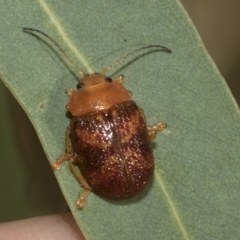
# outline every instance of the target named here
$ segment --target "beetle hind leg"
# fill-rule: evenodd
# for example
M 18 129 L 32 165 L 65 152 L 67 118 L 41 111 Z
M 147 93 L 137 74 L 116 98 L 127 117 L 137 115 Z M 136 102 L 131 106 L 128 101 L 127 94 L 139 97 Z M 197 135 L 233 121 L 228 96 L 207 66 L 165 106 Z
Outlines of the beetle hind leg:
M 148 134 L 150 138 L 151 142 L 152 141 L 154 140 L 156 136 L 158 131 L 160 132 L 164 131 L 167 127 L 168 126 L 164 123 L 160 122 L 155 125 L 156 126 L 151 127 L 147 127 Z
M 72 172 L 78 181 L 84 189 L 84 190 L 80 195 L 80 196 L 77 201 L 77 206 L 81 209 L 83 209 L 85 206 L 85 199 L 92 189 L 91 188 L 88 184 L 86 180 L 76 168 L 73 163 L 74 162 L 69 161 L 69 166 Z
M 77 206 L 81 209 L 83 209 L 85 206 L 85 199 L 90 192 L 92 190 L 88 189 L 85 189 L 81 194 L 78 200 L 77 201 Z

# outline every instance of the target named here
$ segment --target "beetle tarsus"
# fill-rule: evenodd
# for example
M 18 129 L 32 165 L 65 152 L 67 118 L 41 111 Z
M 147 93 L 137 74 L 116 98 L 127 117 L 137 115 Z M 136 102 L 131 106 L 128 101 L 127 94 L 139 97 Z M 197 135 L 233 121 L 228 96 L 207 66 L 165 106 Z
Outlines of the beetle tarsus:
M 52 163 L 51 166 L 53 170 L 59 170 L 61 168 L 61 164 L 64 162 L 69 160 L 70 158 L 69 154 L 63 154 L 63 155 Z
M 81 194 L 78 200 L 77 201 L 77 206 L 81 209 L 83 209 L 85 206 L 85 199 L 90 192 L 92 190 L 88 189 L 84 189 L 84 190 Z
M 167 124 L 160 122 L 156 124 L 153 128 L 156 128 L 157 130 L 157 131 L 161 132 L 165 130 L 167 128 Z
M 113 80 L 118 82 L 120 83 L 123 83 L 124 76 L 122 75 L 120 75 L 118 76 Z
M 149 137 L 152 142 L 154 140 L 156 136 L 158 131 L 160 132 L 164 131 L 167 127 L 168 126 L 164 123 L 160 122 L 155 125 L 156 126 L 151 127 L 147 127 Z
M 70 96 L 71 96 L 74 91 L 74 89 L 70 88 L 72 89 L 67 89 L 66 92 L 67 95 Z
M 60 168 L 60 164 L 58 162 L 54 161 L 51 165 L 52 170 L 59 170 Z

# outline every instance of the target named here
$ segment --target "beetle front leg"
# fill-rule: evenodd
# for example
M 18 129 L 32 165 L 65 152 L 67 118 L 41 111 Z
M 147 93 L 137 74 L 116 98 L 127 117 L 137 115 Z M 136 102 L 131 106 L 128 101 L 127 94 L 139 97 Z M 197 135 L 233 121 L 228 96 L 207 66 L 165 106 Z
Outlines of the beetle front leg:
M 148 133 L 149 136 L 151 141 L 153 141 L 155 138 L 157 134 L 157 131 L 161 132 L 165 130 L 167 127 L 168 126 L 164 123 L 160 122 L 155 125 L 156 126 L 151 127 L 147 127 Z
M 120 75 L 118 76 L 113 80 L 118 82 L 120 83 L 123 83 L 124 76 L 122 75 Z
M 79 199 L 77 201 L 77 206 L 81 209 L 83 209 L 85 206 L 85 199 L 92 189 L 91 188 L 88 184 L 86 180 L 76 168 L 73 163 L 74 162 L 69 161 L 69 166 L 72 172 L 81 185 L 84 189 L 84 190 L 80 195 Z
M 60 166 L 63 162 L 68 161 L 74 161 L 74 159 L 75 159 L 73 155 L 71 142 L 70 137 L 70 130 L 68 126 L 66 130 L 65 143 L 65 154 L 62 155 L 56 160 L 51 164 L 53 170 L 57 170 L 60 169 L 61 166 Z

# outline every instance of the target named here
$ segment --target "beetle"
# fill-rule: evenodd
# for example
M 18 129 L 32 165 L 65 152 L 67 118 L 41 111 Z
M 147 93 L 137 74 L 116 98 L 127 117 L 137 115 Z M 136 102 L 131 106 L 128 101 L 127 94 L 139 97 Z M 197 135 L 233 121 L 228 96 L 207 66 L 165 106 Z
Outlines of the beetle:
M 132 198 L 140 193 L 152 179 L 154 168 L 154 164 L 153 151 L 151 147 L 151 143 L 155 138 L 158 131 L 161 132 L 166 129 L 166 124 L 160 122 L 152 127 L 147 126 L 145 116 L 143 111 L 131 98 L 132 93 L 123 86 L 123 75 L 118 76 L 113 80 L 105 75 L 107 71 L 127 58 L 138 52 L 148 48 L 160 48 L 170 53 L 172 52 L 168 48 L 158 45 L 152 45 L 139 48 L 104 69 L 102 73 L 84 74 L 75 64 L 59 45 L 49 36 L 43 32 L 30 28 L 23 28 L 24 31 L 34 31 L 42 34 L 53 42 L 69 61 L 76 69 L 81 77 L 77 86 L 77 90 L 72 89 L 66 90 L 69 97 L 69 102 L 66 107 L 71 114 L 72 118 L 70 125 L 66 130 L 65 153 L 52 163 L 52 169 L 59 169 L 63 162 L 68 161 L 70 169 L 84 189 L 77 201 L 77 206 L 81 209 L 85 207 L 85 199 L 91 190 L 92 192 L 103 198 L 111 200 L 123 200 Z M 75 164 L 80 168 L 81 173 L 76 169 Z

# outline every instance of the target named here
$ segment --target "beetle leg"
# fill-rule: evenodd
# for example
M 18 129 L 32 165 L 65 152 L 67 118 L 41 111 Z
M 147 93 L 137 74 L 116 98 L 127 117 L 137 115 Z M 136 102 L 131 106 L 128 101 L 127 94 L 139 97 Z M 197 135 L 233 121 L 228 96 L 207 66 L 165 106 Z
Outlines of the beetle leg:
M 66 89 L 66 94 L 69 96 L 73 95 L 71 94 L 76 90 L 72 89 L 68 89 L 67 91 Z
M 153 141 L 155 138 L 157 134 L 157 131 L 161 132 L 165 130 L 167 127 L 168 126 L 164 123 L 160 122 L 155 125 L 156 126 L 150 127 L 149 126 L 147 127 L 149 138 L 150 136 L 150 140 Z
M 152 141 L 155 139 L 155 138 L 157 134 L 157 131 L 161 132 L 165 130 L 167 127 L 168 126 L 164 123 L 160 122 L 155 125 L 156 126 L 150 127 L 148 126 L 147 128 L 149 137 L 151 142 Z M 144 122 L 146 123 L 146 119 L 145 114 L 143 110 L 143 109 L 140 108 L 140 112 L 142 117 L 143 117 Z
M 81 209 L 83 209 L 85 206 L 85 199 L 92 189 L 91 188 L 88 184 L 86 180 L 76 168 L 71 160 L 70 162 L 69 160 L 69 166 L 72 172 L 81 185 L 84 189 L 84 190 L 80 195 L 79 199 L 77 201 L 77 206 Z
M 117 76 L 114 80 L 114 81 L 120 82 L 118 83 L 122 83 L 124 78 L 124 76 L 122 75 Z
M 71 155 L 73 154 L 71 141 L 70 136 L 70 127 L 67 127 L 65 134 L 65 151 L 66 153 Z
M 56 160 L 51 164 L 52 168 L 52 169 L 56 170 L 60 169 L 60 166 L 63 162 L 71 160 L 72 161 L 74 161 L 75 157 L 73 156 L 71 143 L 70 136 L 70 131 L 69 126 L 66 130 L 65 145 L 65 154 L 62 155 Z
M 60 168 L 61 163 L 66 162 L 64 161 L 68 161 L 70 156 L 68 154 L 65 154 L 61 155 L 58 159 L 51 163 L 51 166 L 53 170 L 59 170 Z
M 75 167 L 74 164 L 76 162 L 76 158 L 73 153 L 72 148 L 70 136 L 70 130 L 69 126 L 66 130 L 65 150 L 65 154 L 64 154 L 51 164 L 51 165 L 54 170 L 59 169 L 60 169 L 60 166 L 63 162 L 68 161 L 69 163 L 69 167 L 76 178 L 82 186 L 84 189 L 85 190 L 81 193 L 79 198 L 77 202 L 77 206 L 82 209 L 83 208 L 85 207 L 85 199 L 92 189 L 90 187 L 85 179 Z

